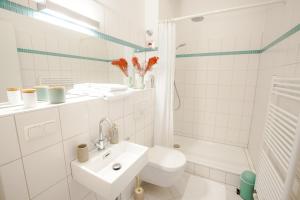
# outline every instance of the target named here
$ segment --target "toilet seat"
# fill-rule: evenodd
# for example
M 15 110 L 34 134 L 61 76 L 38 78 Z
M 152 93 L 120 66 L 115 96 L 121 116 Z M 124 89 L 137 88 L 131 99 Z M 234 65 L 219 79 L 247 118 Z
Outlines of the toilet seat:
M 155 168 L 158 168 L 164 171 L 171 172 L 173 172 L 185 165 L 186 161 L 185 155 L 181 152 L 177 150 L 164 147 L 160 146 L 154 146 L 154 147 L 150 149 L 148 153 L 149 165 Z

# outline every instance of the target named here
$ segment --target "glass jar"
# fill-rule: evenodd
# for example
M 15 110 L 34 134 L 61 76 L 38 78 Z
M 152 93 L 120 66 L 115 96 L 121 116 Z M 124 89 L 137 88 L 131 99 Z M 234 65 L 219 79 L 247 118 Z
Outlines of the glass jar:
M 140 89 L 144 89 L 145 88 L 144 77 L 145 76 L 143 76 L 138 73 L 136 73 L 135 76 L 135 88 Z

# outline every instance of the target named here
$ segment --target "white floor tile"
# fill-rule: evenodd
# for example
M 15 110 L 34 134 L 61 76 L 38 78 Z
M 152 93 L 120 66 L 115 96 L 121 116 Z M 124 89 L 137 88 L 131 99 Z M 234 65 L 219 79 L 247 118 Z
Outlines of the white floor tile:
M 193 176 L 192 176 L 191 176 L 189 180 L 184 194 L 182 198 L 182 200 L 226 200 L 226 189 L 225 185 L 215 182 L 199 177 Z
M 171 191 L 167 188 L 165 188 L 157 186 L 147 183 L 143 184 L 143 186 L 145 192 L 145 199 L 148 200 L 171 200 L 173 197 Z
M 173 197 L 178 198 L 183 196 L 185 192 L 189 180 L 192 175 L 188 173 L 184 173 L 180 180 L 179 180 L 171 187 L 169 189 L 171 192 Z
M 226 200 L 242 200 L 242 198 L 236 194 L 236 187 L 227 185 L 226 188 Z
M 181 179 L 173 186 L 169 188 L 164 188 L 150 184 L 146 183 L 142 185 L 145 191 L 145 200 L 242 200 L 236 193 L 236 189 L 235 187 L 216 182 L 196 176 L 185 173 Z

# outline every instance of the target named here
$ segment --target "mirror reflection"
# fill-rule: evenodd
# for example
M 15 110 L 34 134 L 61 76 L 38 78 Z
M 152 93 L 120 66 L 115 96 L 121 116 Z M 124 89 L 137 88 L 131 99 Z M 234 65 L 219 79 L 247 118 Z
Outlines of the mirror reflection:
M 120 5 L 116 5 L 112 2 L 87 0 L 84 4 L 68 0 L 62 1 L 51 0 L 51 1 L 32 2 L 31 7 L 8 1 L 1 2 L 1 6 L 5 7 L 6 11 L 0 11 L 0 45 L 7 47 L 0 50 L 0 108 L 4 108 L 23 104 L 24 96 L 31 93 L 35 90 L 38 100 L 44 100 L 43 90 L 48 90 L 55 86 L 57 91 L 63 88 L 68 97 L 68 91 L 78 84 L 89 83 L 107 83 L 124 84 L 130 87 L 135 87 L 135 83 L 136 71 L 132 63 L 132 57 L 138 57 L 143 67 L 146 67 L 146 53 L 142 52 L 136 54 L 136 50 L 144 45 L 144 38 L 142 33 L 139 37 L 131 37 L 138 32 L 141 33 L 143 29 L 138 23 L 145 23 L 143 22 L 138 22 L 136 27 L 125 28 L 124 21 L 130 22 L 131 14 L 125 16 L 129 19 L 122 19 L 122 22 L 115 19 L 119 13 Z M 126 69 L 127 75 L 117 66 L 112 65 L 112 61 L 117 61 L 124 58 L 128 64 Z M 13 6 L 22 11 L 21 14 L 14 10 Z M 144 85 L 138 85 L 139 89 Z

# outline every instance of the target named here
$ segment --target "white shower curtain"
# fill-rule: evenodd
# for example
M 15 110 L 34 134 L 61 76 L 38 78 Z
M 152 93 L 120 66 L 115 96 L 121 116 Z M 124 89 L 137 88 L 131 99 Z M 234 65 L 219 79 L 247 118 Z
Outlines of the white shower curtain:
M 154 114 L 154 144 L 157 145 L 167 146 L 171 147 L 173 144 L 173 107 L 174 85 L 175 61 L 175 53 L 176 49 L 175 45 L 176 35 L 176 30 L 175 23 L 169 22 L 164 22 L 159 25 L 159 40 L 158 45 L 159 49 L 158 53 L 159 57 L 159 64 L 156 70 L 155 83 L 155 102 L 156 104 Z

